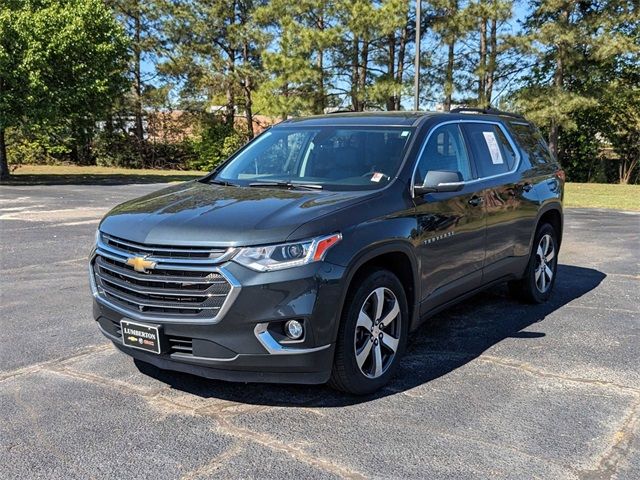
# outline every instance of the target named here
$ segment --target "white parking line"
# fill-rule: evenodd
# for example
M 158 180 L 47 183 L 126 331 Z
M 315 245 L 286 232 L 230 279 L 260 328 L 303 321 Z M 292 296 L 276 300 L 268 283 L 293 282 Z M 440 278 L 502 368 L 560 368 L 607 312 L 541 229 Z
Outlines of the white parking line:
M 0 220 L 12 220 L 34 222 L 47 222 L 82 221 L 91 219 L 93 221 L 103 216 L 109 209 L 105 207 L 93 208 L 80 207 L 68 209 L 35 210 L 31 209 L 27 210 L 16 211 L 0 214 Z
M 9 207 L 0 207 L 0 212 L 8 212 L 23 211 L 30 208 L 42 207 L 45 206 L 40 204 L 38 205 L 29 206 Z

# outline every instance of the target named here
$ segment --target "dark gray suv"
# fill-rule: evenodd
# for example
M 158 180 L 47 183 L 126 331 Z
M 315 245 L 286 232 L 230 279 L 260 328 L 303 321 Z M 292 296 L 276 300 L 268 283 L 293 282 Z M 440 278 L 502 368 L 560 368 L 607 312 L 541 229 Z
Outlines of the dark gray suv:
M 208 176 L 171 187 L 115 207 L 101 222 L 91 257 L 90 272 L 95 317 L 101 330 L 118 348 L 140 362 L 210 378 L 250 382 L 328 383 L 340 389 L 360 395 L 374 391 L 388 382 L 397 367 L 409 336 L 428 316 L 487 287 L 507 281 L 512 292 L 527 302 L 544 302 L 554 286 L 563 225 L 562 205 L 564 174 L 535 127 L 519 116 L 493 110 L 461 110 L 449 113 L 402 112 L 394 113 L 338 114 L 285 121 L 261 134 Z

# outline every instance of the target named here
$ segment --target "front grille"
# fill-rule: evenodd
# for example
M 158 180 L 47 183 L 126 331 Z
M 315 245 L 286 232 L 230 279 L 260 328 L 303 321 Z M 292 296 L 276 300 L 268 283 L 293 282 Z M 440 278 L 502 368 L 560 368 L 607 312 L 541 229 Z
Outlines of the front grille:
M 102 241 L 106 245 L 135 256 L 149 256 L 173 259 L 204 260 L 216 260 L 222 257 L 227 253 L 227 249 L 222 248 L 200 247 L 171 247 L 141 244 L 109 235 L 101 234 Z
M 238 287 L 230 283 L 229 275 L 225 276 L 217 265 L 222 260 L 229 258 L 233 253 L 233 249 L 148 246 L 101 234 L 92 266 L 97 297 L 129 313 L 134 318 L 144 320 L 199 320 L 216 319 L 222 310 L 230 296 Z M 153 268 L 144 272 L 136 271 L 133 266 L 127 265 L 127 260 L 135 256 L 142 256 L 156 263 Z

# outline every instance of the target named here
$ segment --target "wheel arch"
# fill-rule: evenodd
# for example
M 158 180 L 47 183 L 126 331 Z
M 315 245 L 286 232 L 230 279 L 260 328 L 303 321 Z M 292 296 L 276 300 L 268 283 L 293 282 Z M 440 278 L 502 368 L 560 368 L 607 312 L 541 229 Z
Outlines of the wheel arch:
M 564 218 L 563 217 L 563 208 L 561 203 L 557 202 L 551 202 L 545 204 L 539 211 L 537 217 L 535 227 L 531 233 L 530 244 L 530 250 L 532 247 L 536 232 L 542 223 L 548 223 L 552 225 L 558 236 L 558 250 L 562 242 Z
M 405 288 L 410 319 L 409 324 L 410 330 L 415 325 L 418 313 L 419 285 L 418 263 L 415 254 L 411 245 L 406 243 L 392 242 L 370 248 L 355 255 L 353 259 L 348 266 L 339 307 L 340 319 L 348 296 L 352 290 L 359 277 L 363 275 L 372 268 L 383 268 L 389 270 L 397 276 Z M 335 333 L 337 336 L 337 327 Z

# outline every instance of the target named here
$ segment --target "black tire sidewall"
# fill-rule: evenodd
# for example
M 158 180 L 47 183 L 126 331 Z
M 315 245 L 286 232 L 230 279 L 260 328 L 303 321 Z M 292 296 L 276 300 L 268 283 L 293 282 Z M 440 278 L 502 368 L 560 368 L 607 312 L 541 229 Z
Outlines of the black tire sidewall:
M 374 270 L 363 276 L 361 282 L 347 300 L 343 313 L 337 343 L 337 361 L 341 362 L 339 371 L 341 377 L 340 381 L 347 390 L 356 394 L 367 394 L 379 389 L 386 384 L 395 373 L 398 367 L 399 361 L 406 347 L 409 323 L 408 306 L 404 287 L 398 278 L 388 270 Z M 401 319 L 400 338 L 398 349 L 392 363 L 380 377 L 373 379 L 366 377 L 360 370 L 356 361 L 354 342 L 355 330 L 360 310 L 366 299 L 376 289 L 384 286 L 394 293 L 399 303 Z
M 558 253 L 557 235 L 554 228 L 548 223 L 541 225 L 536 234 L 532 248 L 526 278 L 526 284 L 530 299 L 536 303 L 542 303 L 548 300 L 552 293 L 555 283 L 557 275 Z M 542 237 L 548 234 L 552 237 L 555 254 L 552 267 L 553 275 L 549 288 L 543 293 L 538 290 L 535 279 L 535 274 L 536 254 L 539 243 Z

